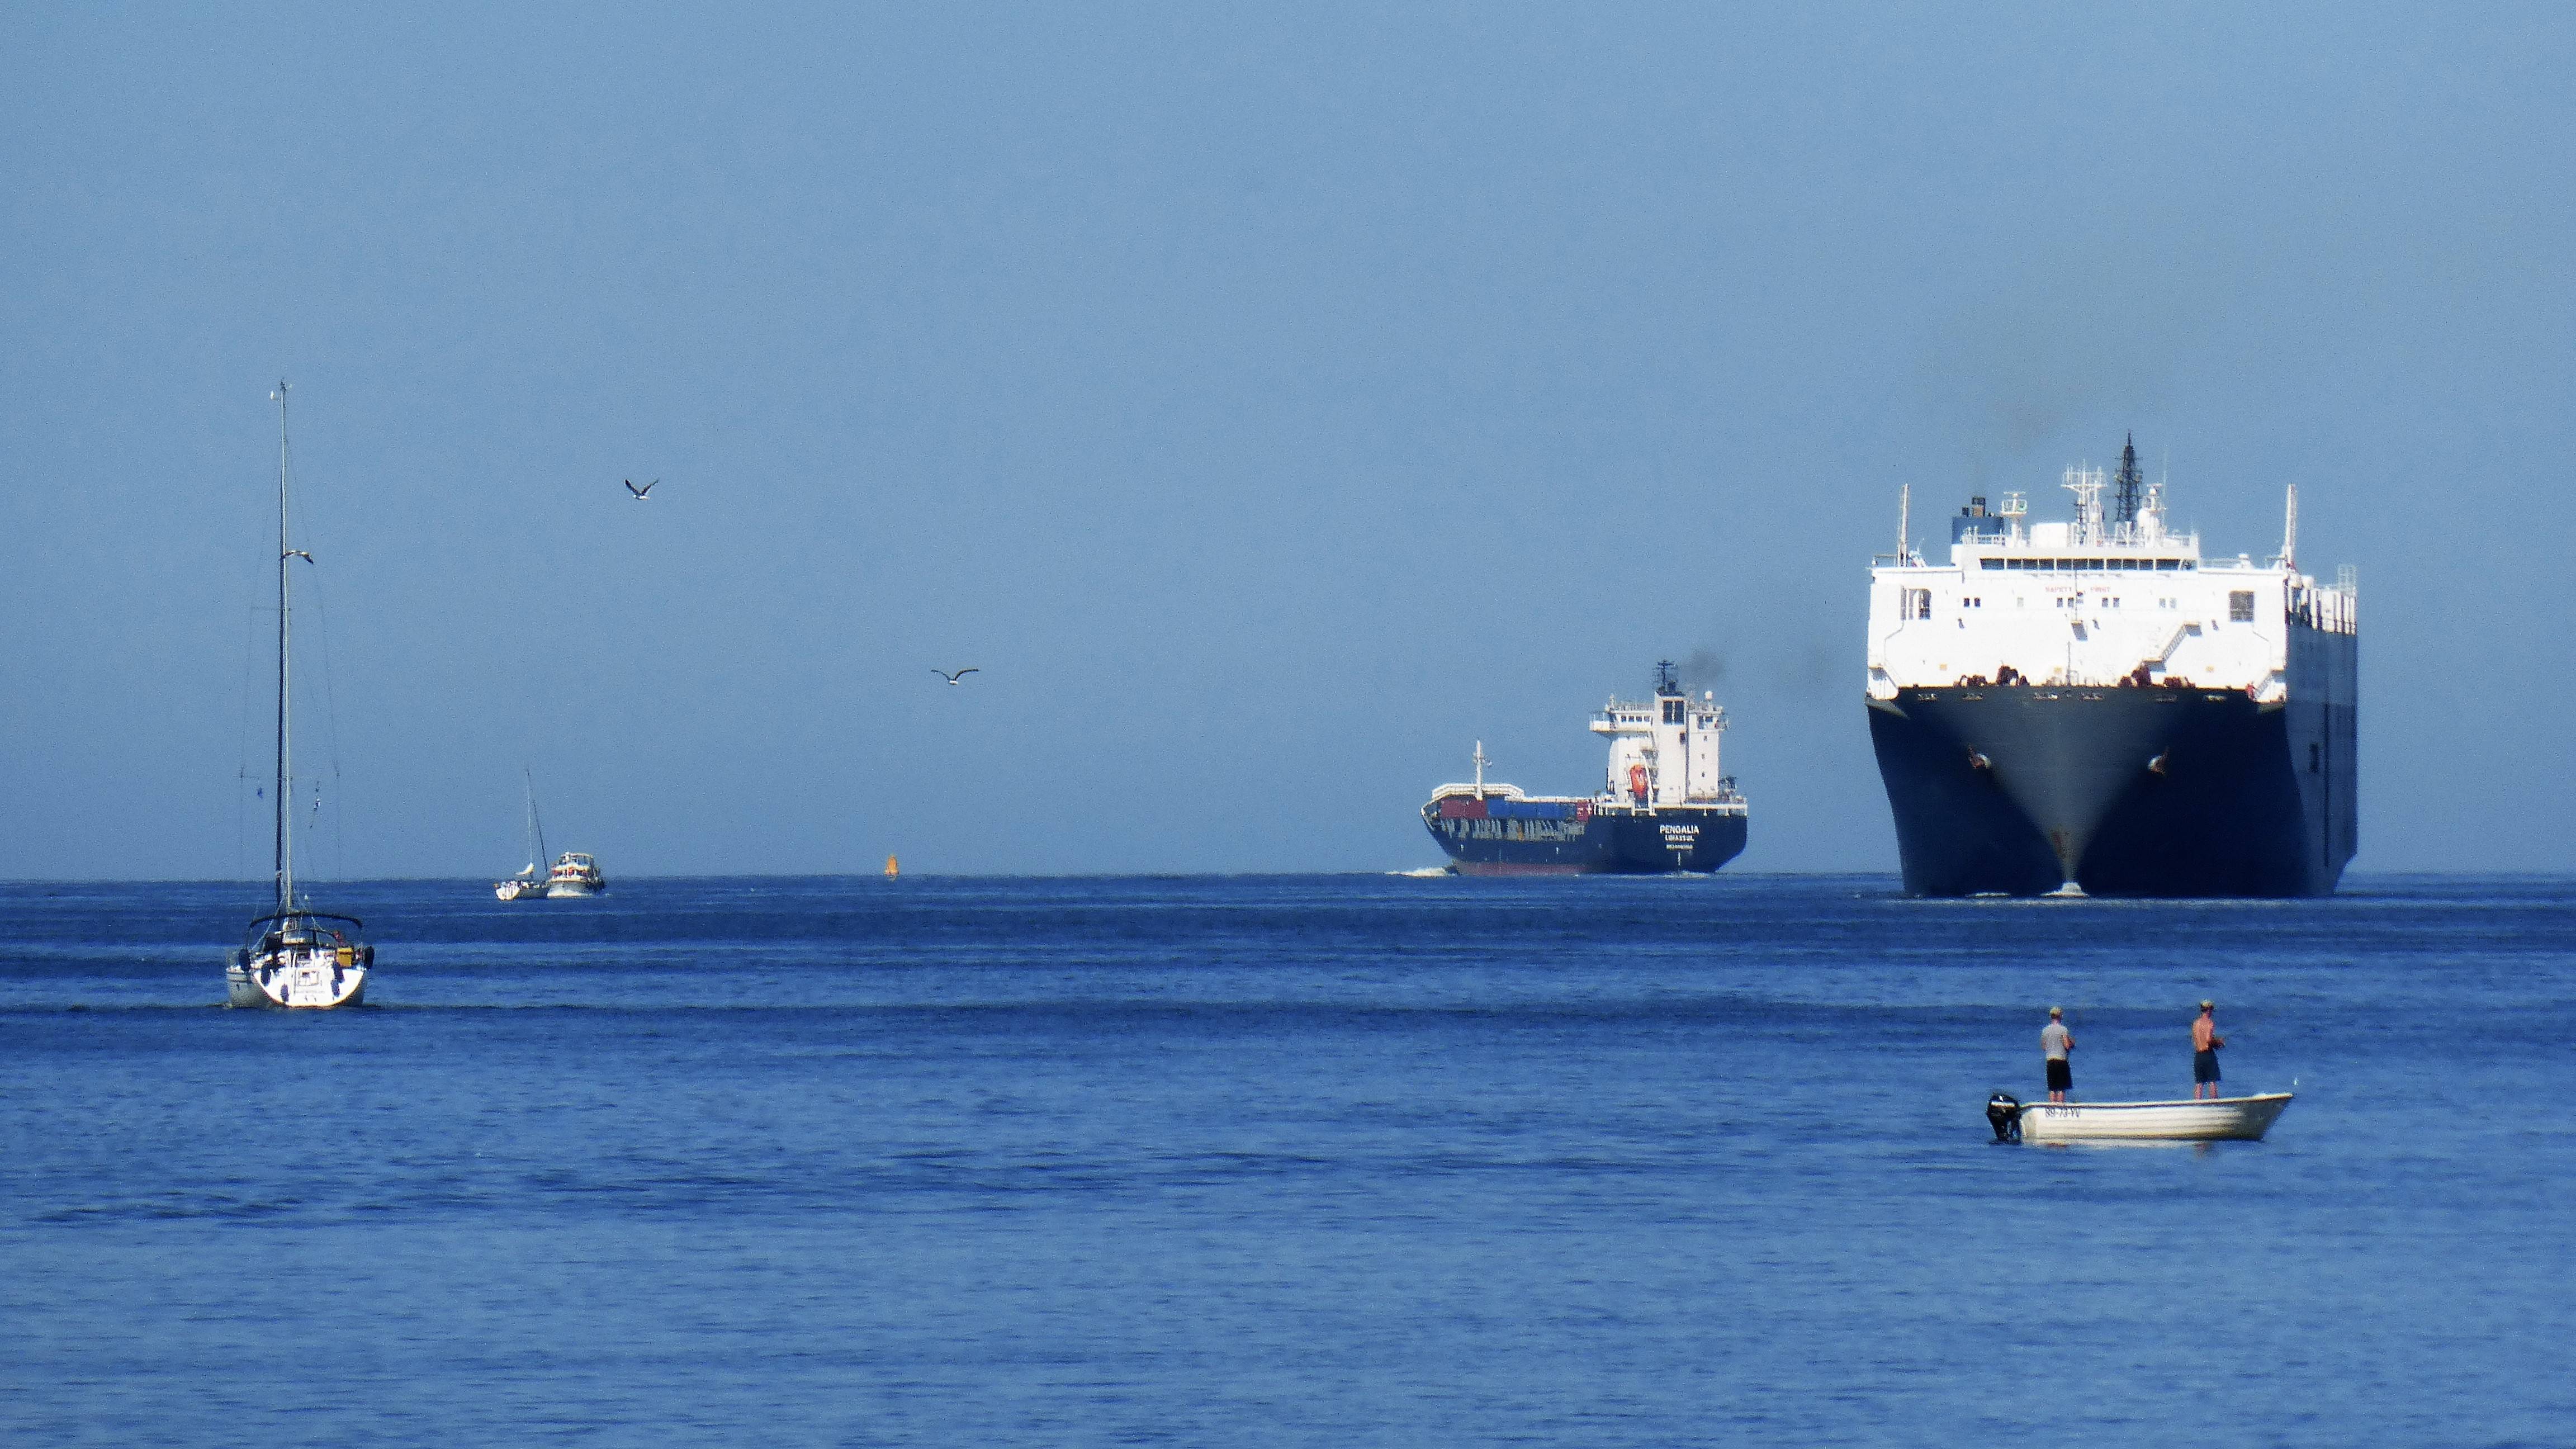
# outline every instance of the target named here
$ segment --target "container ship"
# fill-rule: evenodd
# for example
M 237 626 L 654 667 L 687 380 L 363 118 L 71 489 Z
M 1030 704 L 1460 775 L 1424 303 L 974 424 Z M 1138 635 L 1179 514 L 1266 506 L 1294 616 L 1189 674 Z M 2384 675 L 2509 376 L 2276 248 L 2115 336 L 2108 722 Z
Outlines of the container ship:
M 1460 873 L 1474 875 L 1712 872 L 1742 852 L 1747 838 L 1748 805 L 1720 764 L 1720 739 L 1727 717 L 1709 691 L 1694 701 L 1681 687 L 1670 660 L 1658 666 L 1649 700 L 1611 699 L 1589 725 L 1610 742 L 1603 788 L 1591 796 L 1532 796 L 1511 785 L 1487 783 L 1481 741 L 1475 750 L 1475 780 L 1441 786 L 1421 810 L 1426 825 Z
M 2328 895 L 2357 847 L 2357 586 L 2348 565 L 2329 587 L 2298 571 L 2296 487 L 2289 489 L 2281 551 L 2270 559 L 2203 557 L 2198 535 L 2168 530 L 2163 486 L 2141 480 L 2132 437 L 2115 476 L 2078 466 L 2063 474 L 2075 517 L 2027 524 L 2025 495 L 2007 492 L 1994 510 L 1976 496 L 1952 519 L 1948 563 L 1926 561 L 1900 524 L 1899 551 L 1872 566 L 1867 702 L 1872 741 L 1894 817 L 1907 893 L 1924 896 L 2072 894 L 2161 897 Z

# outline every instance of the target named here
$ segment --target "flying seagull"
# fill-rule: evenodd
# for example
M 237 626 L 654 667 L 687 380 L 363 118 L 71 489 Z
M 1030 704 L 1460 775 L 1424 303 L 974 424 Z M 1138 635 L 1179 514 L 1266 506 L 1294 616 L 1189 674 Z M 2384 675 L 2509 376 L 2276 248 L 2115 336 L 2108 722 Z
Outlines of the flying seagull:
M 314 562 L 312 555 L 307 551 L 290 549 L 283 554 L 281 558 L 300 557 L 310 564 Z
M 958 686 L 964 674 L 980 672 L 977 668 L 971 667 L 959 670 L 953 673 L 933 667 L 934 673 L 942 676 L 951 687 Z
M 659 480 L 657 478 L 640 488 L 633 484 L 631 479 L 623 480 L 626 486 L 638 501 L 645 500 L 653 487 L 657 485 Z

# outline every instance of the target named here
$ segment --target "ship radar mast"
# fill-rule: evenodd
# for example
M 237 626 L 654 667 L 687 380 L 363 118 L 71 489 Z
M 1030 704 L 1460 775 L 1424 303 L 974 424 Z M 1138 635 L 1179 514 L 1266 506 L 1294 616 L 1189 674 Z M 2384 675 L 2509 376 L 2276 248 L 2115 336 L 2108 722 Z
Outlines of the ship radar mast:
M 2141 508 L 2143 479 L 2137 463 L 2133 432 L 2126 437 L 2119 470 L 2115 482 L 2113 523 L 2123 525 L 2132 525 L 2138 522 Z
M 2078 466 L 2065 469 L 2062 486 L 2076 495 L 2075 541 L 2083 543 L 2100 542 L 2104 536 L 2103 506 L 2101 496 L 2105 483 L 2104 471 Z
M 1493 762 L 1482 749 L 1481 740 L 1477 740 L 1472 758 L 1475 769 L 1475 796 L 1481 800 L 1485 797 L 1484 782 L 1484 771 Z
M 1673 661 L 1665 659 L 1657 661 L 1656 672 L 1655 694 L 1659 697 L 1674 696 L 1683 693 L 1678 680 L 1677 670 Z

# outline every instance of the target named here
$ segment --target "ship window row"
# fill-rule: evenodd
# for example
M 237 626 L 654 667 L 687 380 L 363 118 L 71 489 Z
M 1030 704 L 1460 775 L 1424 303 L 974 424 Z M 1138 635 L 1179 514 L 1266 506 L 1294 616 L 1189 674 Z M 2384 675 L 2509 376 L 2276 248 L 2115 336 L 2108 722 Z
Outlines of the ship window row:
M 2177 558 L 2048 558 L 1986 557 L 1981 560 L 1982 569 L 1997 571 L 2082 572 L 2111 571 L 2170 571 L 2195 569 L 2197 561 Z

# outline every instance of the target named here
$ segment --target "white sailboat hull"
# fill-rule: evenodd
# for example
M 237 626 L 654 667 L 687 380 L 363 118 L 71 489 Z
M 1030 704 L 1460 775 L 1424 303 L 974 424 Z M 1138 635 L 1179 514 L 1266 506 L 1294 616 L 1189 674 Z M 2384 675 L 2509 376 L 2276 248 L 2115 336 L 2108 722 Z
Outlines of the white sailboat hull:
M 2024 1142 L 2260 1140 L 2293 1098 L 2291 1092 L 2197 1101 L 2034 1103 L 2022 1105 L 2018 1122 Z
M 362 1003 L 367 973 L 366 965 L 319 958 L 287 962 L 264 960 L 247 965 L 239 963 L 228 965 L 226 973 L 228 1006 L 276 1009 L 333 1009 Z

